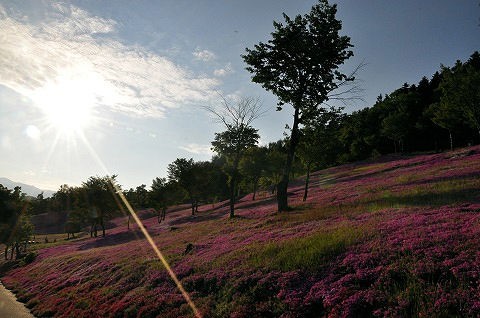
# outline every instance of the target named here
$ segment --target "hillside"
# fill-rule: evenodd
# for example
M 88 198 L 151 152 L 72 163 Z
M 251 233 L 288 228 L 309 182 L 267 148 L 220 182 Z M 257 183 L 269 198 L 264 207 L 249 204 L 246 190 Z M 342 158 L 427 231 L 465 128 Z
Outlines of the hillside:
M 204 317 L 390 317 L 423 316 L 439 317 L 456 316 L 476 317 L 480 315 L 480 251 L 480 146 L 445 153 L 404 157 L 390 157 L 374 161 L 346 165 L 313 173 L 308 201 L 302 203 L 303 188 L 300 181 L 291 187 L 289 201 L 295 210 L 282 214 L 275 213 L 275 199 L 268 193 L 261 193 L 255 202 L 247 195 L 237 206 L 237 218 L 229 220 L 226 206 L 202 205 L 197 216 L 192 217 L 188 208 L 167 214 L 166 222 L 158 224 L 155 217 L 143 219 L 147 228 Z M 106 238 L 89 238 L 84 236 L 75 240 L 37 245 L 38 255 L 33 263 L 8 271 L 2 278 L 3 284 L 15 292 L 38 317 L 192 317 L 191 311 L 165 270 L 137 229 L 127 230 L 124 219 L 116 219 Z

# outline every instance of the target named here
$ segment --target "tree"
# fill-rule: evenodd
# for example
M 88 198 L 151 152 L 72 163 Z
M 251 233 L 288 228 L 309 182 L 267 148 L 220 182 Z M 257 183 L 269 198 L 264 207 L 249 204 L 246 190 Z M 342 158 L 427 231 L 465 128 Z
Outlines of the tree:
M 91 225 L 91 236 L 97 236 L 97 224 L 102 228 L 102 236 L 105 237 L 105 221 L 107 217 L 112 217 L 114 212 L 119 207 L 115 189 L 119 186 L 116 183 L 116 175 L 102 177 L 92 176 L 86 181 L 82 183 L 82 191 L 84 195 L 83 198 L 82 206 L 88 214 L 88 218 Z
M 206 161 L 199 161 L 195 163 L 195 170 L 197 186 L 198 190 L 197 192 L 199 200 L 206 202 L 215 202 L 220 197 L 225 197 L 224 193 L 228 178 L 222 170 L 225 165 L 219 166 L 212 158 L 212 162 Z
M 336 93 L 332 92 L 341 87 L 348 87 L 347 83 L 353 81 L 353 75 L 347 76 L 338 70 L 339 66 L 353 55 L 349 37 L 338 35 L 343 23 L 335 18 L 337 9 L 335 5 L 329 5 L 327 0 L 321 0 L 318 4 L 312 7 L 310 13 L 303 16 L 298 15 L 293 19 L 284 14 L 285 23 L 274 22 L 275 31 L 271 33 L 272 39 L 265 43 L 261 42 L 252 49 L 246 49 L 246 54 L 241 56 L 248 65 L 246 69 L 253 74 L 252 81 L 260 84 L 278 97 L 278 110 L 281 110 L 283 105 L 290 104 L 294 110 L 293 123 L 288 151 L 282 178 L 278 185 L 277 198 L 279 212 L 288 209 L 287 192 L 290 171 L 296 148 L 299 141 L 299 127 L 306 119 L 323 112 L 328 112 L 330 109 L 321 106 L 330 99 L 343 99 L 344 94 L 349 94 L 356 90 L 354 86 Z
M 306 201 L 308 193 L 311 169 L 314 167 L 319 168 L 325 168 L 335 163 L 339 152 L 338 147 L 339 142 L 338 137 L 338 133 L 341 117 L 339 113 L 331 112 L 333 113 L 324 114 L 308 121 L 305 124 L 301 131 L 302 137 L 301 141 L 299 144 L 299 156 L 303 163 L 306 169 L 306 174 L 303 201 Z
M 440 85 L 441 94 L 440 101 L 440 108 L 447 108 L 452 107 L 458 109 L 463 113 L 468 125 L 477 131 L 480 137 L 480 69 L 476 67 L 478 56 L 478 52 L 475 52 L 469 61 L 463 65 L 458 61 L 457 63 L 452 69 L 444 68 L 443 73 L 444 77 Z
M 268 144 L 267 149 L 266 159 L 268 163 L 267 167 L 264 170 L 264 175 L 260 178 L 259 183 L 261 187 L 266 188 L 271 187 L 271 194 L 276 194 L 277 186 L 282 176 L 282 170 L 285 162 L 286 152 L 285 140 L 279 140 L 276 142 L 272 142 Z
M 189 199 L 191 203 L 192 215 L 194 215 L 197 208 L 198 200 L 197 191 L 198 193 L 198 188 L 196 180 L 195 167 L 195 163 L 192 158 L 188 160 L 184 158 L 177 158 L 174 162 L 168 165 L 168 177 L 169 181 L 174 181 L 186 191 L 188 195 Z
M 253 193 L 252 200 L 255 200 L 260 178 L 264 173 L 268 165 L 267 156 L 267 148 L 263 147 L 252 147 L 245 152 L 245 155 L 240 162 L 239 169 L 241 173 L 245 178 L 245 182 L 251 186 L 252 186 L 252 191 Z
M 440 127 L 445 129 L 448 131 L 450 150 L 453 150 L 454 146 L 453 136 L 453 132 L 463 125 L 464 121 L 464 116 L 459 108 L 455 108 L 452 104 L 446 103 L 434 103 L 426 111 L 429 115 L 431 119 L 434 123 Z
M 222 96 L 222 106 L 220 110 L 210 107 L 205 108 L 210 112 L 223 124 L 225 131 L 219 133 L 215 133 L 214 141 L 212 141 L 212 148 L 217 154 L 227 157 L 227 166 L 225 170 L 229 176 L 230 208 L 230 217 L 234 218 L 234 209 L 235 197 L 239 173 L 238 169 L 240 161 L 246 150 L 256 145 L 259 139 L 258 130 L 251 126 L 254 120 L 258 118 L 262 114 L 261 105 L 258 99 L 247 97 L 240 98 L 238 101 L 230 101 Z
M 75 198 L 75 196 L 78 195 L 78 189 L 71 187 L 66 184 L 60 186 L 59 190 L 53 194 L 52 199 L 52 209 L 59 211 L 66 211 L 70 210 L 74 208 L 75 200 L 79 198 Z
M 162 178 L 156 177 L 158 178 L 153 179 L 151 187 L 151 189 L 148 194 L 148 200 L 150 205 L 156 209 L 159 210 L 167 206 L 167 202 L 166 202 L 168 198 L 167 193 L 167 180 L 166 178 Z
M 393 112 L 383 119 L 382 124 L 382 132 L 385 136 L 393 141 L 394 145 L 394 152 L 397 153 L 397 143 L 399 144 L 401 153 L 404 151 L 404 140 L 407 135 L 410 121 L 407 113 L 403 107 Z
M 44 198 L 44 195 L 42 191 L 40 194 L 38 194 L 36 198 L 31 201 L 31 211 L 33 215 L 35 215 L 47 212 L 48 204 L 48 200 Z
M 8 250 L 11 246 L 10 257 L 12 260 L 15 253 L 15 258 L 20 258 L 20 249 L 21 243 L 26 244 L 33 232 L 34 228 L 30 221 L 30 216 L 28 212 L 29 207 L 25 199 L 25 194 L 21 192 L 21 187 L 15 187 L 13 191 L 0 184 L 0 243 L 5 244 L 5 259 L 8 259 Z
M 128 201 L 130 202 L 131 206 L 135 208 L 135 209 L 139 209 L 146 208 L 148 204 L 148 191 L 145 184 L 136 187 L 135 189 L 131 188 L 127 191 L 124 193 Z

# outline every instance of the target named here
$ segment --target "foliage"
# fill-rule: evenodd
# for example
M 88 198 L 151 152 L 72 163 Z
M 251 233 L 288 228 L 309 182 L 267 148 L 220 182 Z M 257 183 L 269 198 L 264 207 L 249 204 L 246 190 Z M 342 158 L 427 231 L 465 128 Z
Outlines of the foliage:
M 478 88 L 480 85 L 480 66 L 478 65 L 480 60 L 480 54 L 476 51 L 464 65 L 459 60 L 452 69 L 446 68 L 443 69 L 443 79 L 440 85 L 441 96 L 440 99 L 440 106 L 443 110 L 448 109 L 452 113 L 454 109 L 458 110 L 463 116 L 470 127 L 474 129 L 480 134 L 480 93 Z
M 299 126 L 308 119 L 330 110 L 320 106 L 328 100 L 333 91 L 354 79 L 337 70 L 353 53 L 350 49 L 350 38 L 339 34 L 342 25 L 340 21 L 336 19 L 336 5 L 329 5 L 326 0 L 321 0 L 317 5 L 313 6 L 310 12 L 304 16 L 298 15 L 292 19 L 283 13 L 285 23 L 273 22 L 275 31 L 271 33 L 272 37 L 267 43 L 261 42 L 255 45 L 253 49 L 246 49 L 246 54 L 241 56 L 247 64 L 247 70 L 253 74 L 252 81 L 260 84 L 278 97 L 278 111 L 285 104 L 290 104 L 294 109 L 294 118 L 283 176 L 277 190 L 278 210 L 282 211 L 288 209 L 287 198 L 287 190 L 290 172 L 295 152 L 299 139 Z
M 382 133 L 388 138 L 394 141 L 395 154 L 397 151 L 397 143 L 399 143 L 402 153 L 404 149 L 403 146 L 404 140 L 409 130 L 408 126 L 410 122 L 407 112 L 402 107 L 396 111 L 391 113 L 383 119 L 382 124 Z
M 334 164 L 337 162 L 339 138 L 338 137 L 338 132 L 342 118 L 340 114 L 336 112 L 332 112 L 330 113 L 322 114 L 307 121 L 301 131 L 302 138 L 299 145 L 298 154 L 306 170 L 305 185 L 305 190 L 303 200 L 307 199 L 309 183 L 310 173 L 313 169 L 325 168 Z
M 227 127 L 227 130 L 220 133 L 215 133 L 214 141 L 212 141 L 212 149 L 219 154 L 224 155 L 228 157 L 235 157 L 239 153 L 244 151 L 249 148 L 255 146 L 259 138 L 258 130 L 249 126 L 241 125 L 238 127 Z
M 256 145 L 260 137 L 257 129 L 250 125 L 261 115 L 261 105 L 258 100 L 251 98 L 241 98 L 237 101 L 229 101 L 222 96 L 222 103 L 221 110 L 217 110 L 212 107 L 206 109 L 214 114 L 219 121 L 224 125 L 225 130 L 220 133 L 215 133 L 214 141 L 212 141 L 212 149 L 218 154 L 225 157 L 227 159 L 224 171 L 229 175 L 230 201 L 230 217 L 234 218 L 234 206 L 239 175 L 239 164 L 246 151 Z
M 0 184 L 0 243 L 5 244 L 5 259 L 8 259 L 8 249 L 11 249 L 10 257 L 13 258 L 14 253 L 16 258 L 20 257 L 20 245 L 28 242 L 33 234 L 34 228 L 30 221 L 29 204 L 26 200 L 25 194 L 21 192 L 21 187 L 15 187 L 13 191 Z
M 243 178 L 243 184 L 248 187 L 249 187 L 247 192 L 253 192 L 252 200 L 255 200 L 256 194 L 259 184 L 260 179 L 265 173 L 268 168 L 269 164 L 267 156 L 268 150 L 266 147 L 252 147 L 247 149 L 239 164 L 239 170 Z
M 157 177 L 152 182 L 151 189 L 148 193 L 148 197 L 149 205 L 154 208 L 159 210 L 170 205 L 173 205 L 182 201 L 185 196 L 184 189 L 180 187 L 176 181 L 169 181 L 165 178 L 161 178 Z
M 148 191 L 145 184 L 136 187 L 135 189 L 131 188 L 127 191 L 125 193 L 126 197 L 131 205 L 136 209 L 138 209 L 147 208 L 149 204 L 148 197 Z
M 170 182 L 176 182 L 186 192 L 191 203 L 192 215 L 194 215 L 197 208 L 201 190 L 201 186 L 199 178 L 199 170 L 197 165 L 192 158 L 190 159 L 180 158 L 175 160 L 175 161 L 168 165 L 168 178 Z

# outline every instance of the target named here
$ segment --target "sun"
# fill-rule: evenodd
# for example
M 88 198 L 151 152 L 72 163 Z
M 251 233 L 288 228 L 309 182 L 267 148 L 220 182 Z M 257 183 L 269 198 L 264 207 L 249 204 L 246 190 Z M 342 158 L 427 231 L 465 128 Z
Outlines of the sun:
M 57 77 L 54 81 L 50 81 L 40 88 L 35 91 L 32 97 L 34 102 L 42 111 L 49 126 L 57 130 L 59 134 L 69 136 L 75 133 L 81 132 L 92 123 L 93 118 L 92 111 L 96 101 L 95 87 L 92 87 L 92 82 L 85 78 L 61 77 Z

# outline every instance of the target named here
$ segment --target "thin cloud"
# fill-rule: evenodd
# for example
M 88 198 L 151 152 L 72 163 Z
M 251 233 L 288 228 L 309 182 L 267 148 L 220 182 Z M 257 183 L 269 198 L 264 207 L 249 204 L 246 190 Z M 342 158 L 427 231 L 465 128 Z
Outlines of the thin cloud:
M 226 76 L 230 74 L 234 73 L 234 71 L 232 67 L 231 63 L 229 63 L 223 68 L 219 69 L 215 69 L 214 71 L 214 75 L 218 77 L 221 77 Z
M 216 58 L 216 55 L 212 52 L 208 50 L 201 50 L 198 48 L 192 53 L 196 60 L 199 60 L 207 62 L 212 60 Z
M 193 143 L 182 146 L 179 147 L 179 148 L 188 152 L 195 154 L 209 155 L 213 155 L 213 151 L 211 149 L 211 145 L 205 145 Z
M 106 107 L 111 110 L 134 116 L 163 117 L 166 110 L 184 105 L 208 101 L 220 84 L 217 79 L 193 74 L 189 69 L 179 66 L 167 58 L 154 53 L 140 46 L 129 46 L 117 40 L 116 21 L 95 16 L 80 8 L 64 4 L 45 4 L 43 15 L 40 21 L 28 18 L 27 14 L 16 14 L 17 10 L 6 9 L 0 5 L 0 25 L 2 41 L 0 48 L 0 84 L 10 88 L 20 94 L 35 100 L 45 87 L 53 87 L 61 81 L 68 82 L 78 87 L 78 91 L 91 95 L 96 105 Z M 215 57 L 210 51 L 199 51 L 199 57 L 207 59 Z

